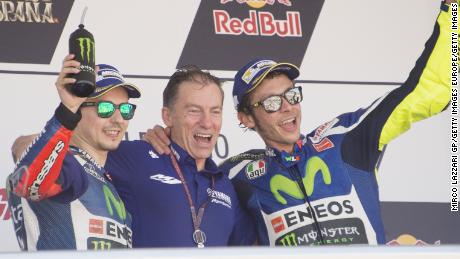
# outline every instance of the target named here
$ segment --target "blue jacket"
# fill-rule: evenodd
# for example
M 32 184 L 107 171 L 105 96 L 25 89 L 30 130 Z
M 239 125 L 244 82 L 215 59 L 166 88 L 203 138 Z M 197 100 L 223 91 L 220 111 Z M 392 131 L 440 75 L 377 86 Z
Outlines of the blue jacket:
M 92 250 L 105 250 L 113 248 L 132 247 L 131 215 L 125 211 L 124 205 L 110 181 L 105 175 L 105 169 L 99 165 L 85 152 L 75 147 L 68 147 L 73 130 L 81 118 L 81 114 L 74 114 L 61 104 L 56 111 L 55 116 L 48 122 L 40 135 L 28 149 L 17 165 L 15 171 L 9 175 L 7 182 L 10 208 L 12 212 L 12 218 L 19 245 L 22 250 L 65 249 Z
M 142 141 L 123 142 L 116 151 L 110 152 L 106 167 L 109 171 L 115 185 L 126 205 L 127 210 L 133 215 L 133 247 L 197 247 L 192 238 L 194 230 L 189 204 L 179 177 L 173 166 L 169 155 L 157 155 L 149 143 Z M 185 178 L 197 211 L 202 204 L 208 202 L 204 212 L 201 228 L 205 233 L 207 238 L 205 246 L 223 246 L 237 244 L 251 244 L 255 237 L 255 230 L 250 218 L 240 207 L 233 187 L 228 177 L 218 170 L 212 159 L 206 159 L 205 170 L 197 172 L 195 160 L 177 144 L 173 143 L 171 147 Z M 212 186 L 212 177 L 216 183 Z M 130 172 L 128 174 L 122 173 L 126 171 Z

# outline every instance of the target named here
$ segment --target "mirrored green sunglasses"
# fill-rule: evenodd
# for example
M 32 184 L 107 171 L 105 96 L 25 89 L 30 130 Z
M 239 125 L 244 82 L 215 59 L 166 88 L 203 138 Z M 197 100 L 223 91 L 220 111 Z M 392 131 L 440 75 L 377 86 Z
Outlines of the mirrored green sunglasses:
M 136 107 L 136 105 L 129 103 L 122 103 L 118 105 L 116 105 L 113 103 L 109 101 L 101 101 L 97 102 L 85 102 L 79 107 L 89 107 L 96 106 L 97 108 L 97 113 L 100 118 L 108 118 L 112 116 L 115 112 L 116 109 L 119 109 L 121 115 L 123 119 L 128 120 L 132 119 L 133 118 Z

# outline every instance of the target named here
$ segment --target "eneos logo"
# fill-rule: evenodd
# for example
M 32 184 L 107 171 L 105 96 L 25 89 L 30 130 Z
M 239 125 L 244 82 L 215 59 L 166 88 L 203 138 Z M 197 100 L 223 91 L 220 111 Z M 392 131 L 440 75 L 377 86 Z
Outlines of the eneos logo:
M 201 2 L 177 66 L 178 68 L 188 64 L 195 64 L 203 69 L 214 70 L 237 70 L 251 59 L 265 57 L 283 62 L 288 62 L 300 66 L 323 5 L 324 0 L 297 0 L 293 1 L 287 0 L 209 0 Z M 289 37 L 289 41 L 284 40 Z

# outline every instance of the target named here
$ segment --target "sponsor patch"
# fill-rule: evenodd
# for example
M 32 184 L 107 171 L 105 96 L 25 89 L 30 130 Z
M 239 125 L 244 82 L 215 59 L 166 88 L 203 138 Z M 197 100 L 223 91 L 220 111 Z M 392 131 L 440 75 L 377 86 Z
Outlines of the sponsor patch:
M 89 219 L 89 232 L 95 234 L 103 234 L 103 220 L 95 219 Z
M 300 156 L 286 156 L 285 159 L 286 162 L 293 162 L 300 161 Z
M 53 150 L 49 156 L 44 162 L 40 172 L 37 176 L 37 177 L 31 185 L 30 187 L 30 191 L 29 195 L 31 200 L 39 200 L 40 198 L 39 190 L 40 186 L 45 179 L 48 174 L 53 166 L 60 153 L 64 148 L 65 144 L 61 139 L 55 146 Z
M 86 161 L 83 160 L 81 161 L 85 163 L 83 166 L 84 169 L 86 173 L 87 173 L 94 177 L 100 181 L 104 183 L 106 183 L 105 179 L 97 172 L 96 167 L 92 164 L 86 162 Z
M 232 207 L 232 203 L 230 197 L 226 194 L 222 192 L 214 190 L 213 190 L 210 188 L 208 188 L 207 191 L 208 195 L 211 199 L 212 204 L 213 203 L 220 204 L 229 208 L 230 210 Z
M 311 141 L 313 146 L 317 152 L 321 152 L 334 147 L 334 145 L 332 141 L 327 137 L 325 137 L 325 135 L 329 129 L 330 130 L 339 120 L 335 117 L 333 120 L 323 124 L 316 129 L 313 137 L 308 137 Z M 303 140 L 306 142 L 307 139 Z
M 254 162 L 249 163 L 246 167 L 246 175 L 249 180 L 253 180 L 260 177 L 264 176 L 266 174 L 266 170 L 265 161 L 263 160 L 259 160 Z
M 273 228 L 275 232 L 276 233 L 280 232 L 285 229 L 285 226 L 283 220 L 281 216 L 279 216 L 271 220 L 271 223 Z
M 333 142 L 327 137 L 326 137 L 319 142 L 320 143 L 314 144 L 313 145 L 313 146 L 317 152 L 321 152 L 328 149 L 333 148 L 334 146 Z
M 338 118 L 334 118 L 333 120 L 325 123 L 318 127 L 315 131 L 315 133 L 313 137 L 309 137 L 313 144 L 314 143 L 319 143 L 324 137 L 325 133 L 335 125 L 339 120 Z
M 276 64 L 277 63 L 271 60 L 263 60 L 258 62 L 246 70 L 242 77 L 242 79 L 245 83 L 249 84 L 252 79 L 264 68 L 272 66 Z
M 326 244 L 377 244 L 376 235 L 360 202 L 353 187 L 349 195 L 330 197 L 305 203 L 290 207 L 268 214 L 261 211 L 267 229 L 270 245 L 292 246 L 305 245 L 317 245 L 323 242 Z M 316 219 L 319 224 L 315 224 Z
M 181 181 L 173 177 L 164 175 L 162 174 L 157 174 L 155 175 L 151 175 L 150 178 L 152 180 L 158 181 L 167 184 L 181 184 Z

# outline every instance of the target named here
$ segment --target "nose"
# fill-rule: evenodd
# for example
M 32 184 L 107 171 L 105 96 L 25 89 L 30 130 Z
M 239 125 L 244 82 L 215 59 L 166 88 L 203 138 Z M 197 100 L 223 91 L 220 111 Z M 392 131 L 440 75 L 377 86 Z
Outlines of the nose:
M 204 112 L 201 117 L 200 120 L 200 126 L 206 129 L 212 128 L 212 117 L 210 112 Z
M 125 121 L 121 115 L 121 113 L 119 109 L 116 109 L 114 113 L 110 118 L 110 121 L 113 123 L 121 124 L 122 123 Z
M 285 97 L 282 97 L 281 110 L 280 108 L 281 112 L 287 112 L 292 110 L 293 106 L 294 105 L 292 105 L 287 101 Z

